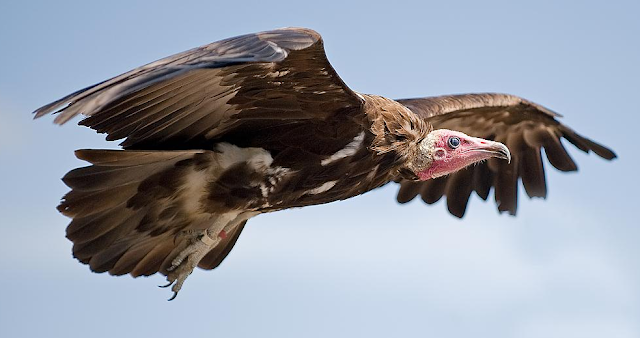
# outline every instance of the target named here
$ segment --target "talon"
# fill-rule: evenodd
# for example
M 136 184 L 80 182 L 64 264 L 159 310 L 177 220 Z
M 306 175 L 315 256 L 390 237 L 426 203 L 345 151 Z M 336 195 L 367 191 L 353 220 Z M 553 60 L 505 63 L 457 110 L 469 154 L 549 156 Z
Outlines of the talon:
M 170 266 L 166 268 L 167 281 L 171 281 L 167 285 L 159 286 L 164 288 L 172 286 L 171 290 L 174 292 L 173 296 L 168 300 L 170 301 L 176 298 L 184 282 L 197 266 L 199 261 L 219 242 L 219 240 L 215 241 L 209 237 L 202 234 L 193 235 L 186 247 L 179 252 L 171 262 Z
M 168 301 L 172 301 L 173 300 L 177 297 L 178 293 L 179 292 L 174 292 L 173 296 L 172 297 L 168 299 Z
M 170 281 L 168 284 L 164 285 L 158 285 L 158 287 L 162 288 L 166 288 L 170 286 L 174 283 L 174 281 Z

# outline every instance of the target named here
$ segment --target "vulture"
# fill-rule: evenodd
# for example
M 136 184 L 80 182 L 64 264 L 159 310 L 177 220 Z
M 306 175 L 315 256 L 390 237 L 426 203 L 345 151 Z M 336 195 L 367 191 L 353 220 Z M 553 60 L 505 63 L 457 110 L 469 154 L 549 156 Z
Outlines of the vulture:
M 397 100 L 353 91 L 342 81 L 326 57 L 321 36 L 311 29 L 285 28 L 226 39 L 170 56 L 75 92 L 34 111 L 35 118 L 54 113 L 56 124 L 63 124 L 80 114 L 86 116 L 78 123 L 105 134 L 107 140 L 122 140 L 122 150 L 77 149 L 76 156 L 90 165 L 67 172 L 62 181 L 72 189 L 63 198 L 57 210 L 72 219 L 66 230 L 66 237 L 73 242 L 73 256 L 96 272 L 137 277 L 163 273 L 175 297 L 194 268 L 215 269 L 231 251 L 248 220 L 259 214 L 347 199 L 393 182 L 400 184 L 397 200 L 403 204 L 418 196 L 429 205 L 445 196 L 449 212 L 462 218 L 472 191 L 486 201 L 492 188 L 499 212 L 516 213 L 518 180 L 529 197 L 545 197 L 547 192 L 541 148 L 552 166 L 564 172 L 578 169 L 560 141 L 564 139 L 586 153 L 591 151 L 608 161 L 616 157 L 613 151 L 579 134 L 557 120 L 561 116 L 540 105 L 512 95 L 491 93 L 455 95 Z

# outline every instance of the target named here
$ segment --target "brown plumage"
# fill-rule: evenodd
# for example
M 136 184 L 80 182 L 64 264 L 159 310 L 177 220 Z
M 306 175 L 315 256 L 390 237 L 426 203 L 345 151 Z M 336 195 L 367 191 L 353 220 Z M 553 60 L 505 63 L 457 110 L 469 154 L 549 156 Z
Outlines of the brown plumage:
M 461 218 L 473 190 L 486 200 L 493 186 L 499 209 L 515 214 L 518 177 L 530 196 L 546 196 L 546 186 L 540 148 L 544 148 L 551 165 L 563 171 L 577 169 L 559 139 L 564 138 L 585 152 L 591 151 L 608 160 L 616 156 L 610 150 L 583 137 L 557 121 L 558 115 L 543 107 L 514 96 L 502 94 L 474 94 L 393 101 L 379 96 L 358 94 L 344 84 L 326 58 L 320 34 L 308 29 L 288 28 L 227 39 L 171 56 L 76 92 L 36 110 L 36 118 L 51 113 L 58 114 L 54 122 L 62 124 L 80 114 L 87 116 L 79 123 L 106 134 L 108 140 L 124 139 L 121 150 L 80 150 L 75 154 L 92 165 L 70 171 L 63 180 L 71 189 L 57 208 L 73 219 L 67 230 L 67 237 L 74 242 L 73 254 L 94 271 L 114 274 L 149 275 L 159 272 L 166 274 L 176 293 L 195 266 L 211 270 L 220 264 L 236 242 L 247 220 L 261 213 L 340 200 L 355 196 L 395 180 L 401 183 L 398 201 L 406 202 L 419 195 L 429 204 L 446 195 L 450 212 Z M 464 159 L 462 148 L 475 142 L 475 157 Z M 493 156 L 512 160 L 511 164 L 492 158 L 478 165 L 458 170 Z

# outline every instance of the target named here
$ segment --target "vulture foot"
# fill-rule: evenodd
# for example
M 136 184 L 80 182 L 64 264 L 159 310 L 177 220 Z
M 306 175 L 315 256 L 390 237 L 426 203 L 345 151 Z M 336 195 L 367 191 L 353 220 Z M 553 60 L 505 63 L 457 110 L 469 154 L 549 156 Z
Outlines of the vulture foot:
M 190 241 L 189 245 L 174 258 L 171 264 L 167 269 L 167 278 L 168 284 L 160 287 L 168 287 L 173 285 L 171 289 L 175 294 L 168 300 L 171 300 L 175 299 L 183 284 L 186 279 L 193 271 L 203 257 L 220 242 L 220 238 L 218 236 L 210 237 L 208 230 L 204 230 L 199 234 L 194 236 Z

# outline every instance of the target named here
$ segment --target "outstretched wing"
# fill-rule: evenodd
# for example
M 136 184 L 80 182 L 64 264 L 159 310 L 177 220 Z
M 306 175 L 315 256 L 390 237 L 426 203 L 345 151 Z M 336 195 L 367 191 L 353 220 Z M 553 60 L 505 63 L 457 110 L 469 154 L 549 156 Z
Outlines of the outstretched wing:
M 326 121 L 339 112 L 361 108 L 361 99 L 345 85 L 328 62 L 320 35 L 312 30 L 299 28 L 286 28 L 241 36 L 213 43 L 162 59 L 74 93 L 36 110 L 36 118 L 49 113 L 59 113 L 54 122 L 61 124 L 80 114 L 88 116 L 79 123 L 108 134 L 107 140 L 125 139 L 122 144 L 125 149 L 184 149 L 205 147 L 233 130 L 248 135 L 270 128 L 307 121 Z
M 414 99 L 403 99 L 398 101 L 433 125 L 435 129 L 442 128 L 460 131 L 472 136 L 498 141 L 507 145 L 512 155 L 511 163 L 494 159 L 465 169 L 447 176 L 423 182 L 401 181 L 401 187 L 397 198 L 400 203 L 405 203 L 420 195 L 425 202 L 433 204 L 446 194 L 448 210 L 454 215 L 460 218 L 464 215 L 470 194 L 474 191 L 482 198 L 486 200 L 491 188 L 495 188 L 495 198 L 499 212 L 506 211 L 515 216 L 517 205 L 518 179 L 521 179 L 528 197 L 546 197 L 546 186 L 543 162 L 540 149 L 544 148 L 547 159 L 556 168 L 562 171 L 576 171 L 577 167 L 562 144 L 561 139 L 565 139 L 584 152 L 592 151 L 601 157 L 609 160 L 617 157 L 611 150 L 580 135 L 556 119 L 561 116 L 546 108 L 513 95 L 501 94 L 466 94 Z
M 63 181 L 73 189 L 64 198 L 58 209 L 73 219 L 66 234 L 74 243 L 73 255 L 96 271 L 116 274 L 149 275 L 159 271 L 165 273 L 170 262 L 187 244 L 187 239 L 177 236 L 190 229 L 201 229 L 204 223 L 211 224 L 218 215 L 201 207 L 196 192 L 208 191 L 202 173 L 219 163 L 212 143 L 223 141 L 242 147 L 253 146 L 281 151 L 278 159 L 287 158 L 286 147 L 295 147 L 304 150 L 299 152 L 314 158 L 332 154 L 344 147 L 362 132 L 362 126 L 353 121 L 354 114 L 362 114 L 362 99 L 345 85 L 328 62 L 320 35 L 311 29 L 289 28 L 231 38 L 193 49 L 146 65 L 98 84 L 83 89 L 36 110 L 36 118 L 50 113 L 57 114 L 55 122 L 62 125 L 79 114 L 88 116 L 79 123 L 108 134 L 107 140 L 124 139 L 124 151 L 83 150 L 77 155 L 93 165 L 71 171 Z M 234 245 L 243 227 L 244 223 L 230 230 L 225 239 L 205 256 L 198 266 L 209 270 L 218 266 Z

